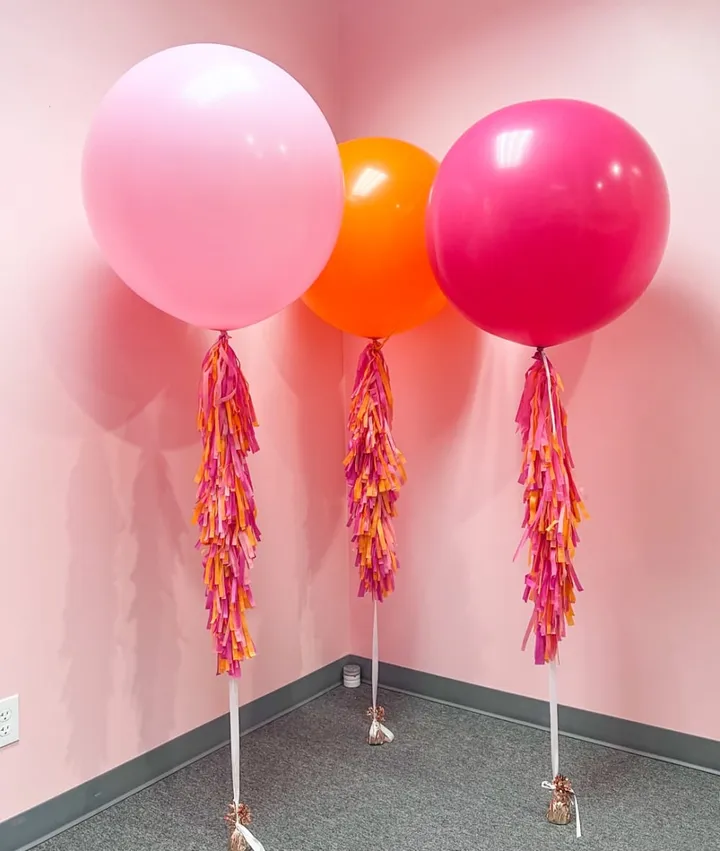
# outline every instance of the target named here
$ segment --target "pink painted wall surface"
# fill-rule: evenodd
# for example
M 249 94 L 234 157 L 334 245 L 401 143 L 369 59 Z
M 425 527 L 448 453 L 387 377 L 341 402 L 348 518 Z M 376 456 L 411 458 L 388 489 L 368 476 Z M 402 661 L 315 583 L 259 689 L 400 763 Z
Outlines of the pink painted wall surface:
M 79 190 L 79 163 L 86 129 L 96 103 L 119 75 L 138 60 L 162 48 L 191 41 L 218 41 L 246 46 L 282 64 L 312 92 L 332 120 L 336 112 L 337 14 L 333 0 L 265 0 L 261 3 L 180 0 L 96 0 L 92 2 L 0 2 L 0 73 L 3 113 L 0 141 L 0 280 L 1 434 L 5 451 L 0 508 L 3 520 L 3 581 L 0 596 L 0 696 L 20 693 L 21 743 L 0 751 L 0 821 L 222 714 L 226 704 L 226 683 L 214 677 L 214 659 L 206 632 L 201 573 L 190 522 L 199 449 L 194 427 L 196 382 L 202 355 L 210 338 L 169 319 L 137 299 L 105 269 L 86 227 Z M 260 656 L 246 667 L 240 693 L 248 701 L 348 653 L 346 545 L 342 472 L 335 460 L 343 455 L 342 338 L 298 305 L 271 321 L 235 336 L 260 418 L 261 453 L 252 460 L 264 537 L 254 574 L 258 609 L 250 618 Z
M 577 606 L 578 623 L 563 646 L 559 698 L 569 705 L 720 739 L 719 690 L 715 676 L 720 639 L 716 491 L 720 460 L 714 450 L 720 403 L 716 390 L 720 361 L 720 248 L 716 217 L 720 183 L 715 140 L 720 126 L 713 96 L 720 84 L 720 5 L 704 0 L 523 1 L 423 0 L 407 3 L 371 0 L 345 5 L 343 60 L 345 110 L 340 136 L 389 135 L 409 139 L 441 157 L 459 134 L 486 113 L 517 100 L 563 96 L 592 100 L 623 115 L 649 138 L 666 170 L 674 209 L 671 240 L 665 263 L 652 289 L 628 315 L 601 333 L 551 352 L 565 381 L 573 450 L 592 519 L 583 526 L 577 566 L 586 589 Z M 396 437 L 408 460 L 409 482 L 401 496 L 399 529 L 402 563 L 397 592 L 381 610 L 381 647 L 387 661 L 522 694 L 546 697 L 546 674 L 518 649 L 530 612 L 521 600 L 525 564 L 511 564 L 521 521 L 518 442 L 513 420 L 530 352 L 481 335 L 450 310 L 431 325 L 391 341 L 386 348 L 397 400 Z M 354 650 L 369 653 L 371 605 L 352 604 Z M 346 340 L 346 380 L 351 382 L 359 344 Z
M 593 518 L 585 526 L 577 565 L 586 587 L 561 665 L 561 699 L 568 704 L 715 738 L 720 737 L 714 669 L 720 629 L 715 612 L 720 582 L 714 538 L 717 460 L 712 451 L 720 406 L 712 390 L 720 362 L 720 255 L 713 204 L 720 191 L 712 141 L 718 129 L 711 98 L 720 81 L 720 10 L 706 0 L 496 2 L 416 0 L 340 5 L 331 0 L 198 3 L 194 0 L 97 0 L 93 4 L 1 1 L 0 68 L 5 118 L 0 144 L 0 279 L 3 413 L 5 566 L 0 611 L 0 695 L 21 694 L 21 743 L 0 752 L 0 821 L 223 713 L 226 699 L 205 633 L 201 582 L 189 519 L 197 457 L 193 399 L 200 359 L 209 339 L 143 305 L 105 269 L 90 239 L 80 203 L 78 169 L 86 126 L 103 91 L 132 63 L 168 45 L 205 40 L 238 43 L 278 61 L 311 90 L 343 138 L 380 133 L 407 138 L 440 156 L 468 125 L 497 106 L 527 98 L 564 95 L 597 101 L 629 119 L 649 138 L 667 170 L 674 211 L 670 250 L 654 287 L 634 310 L 611 328 L 552 353 L 564 378 L 578 472 Z M 518 647 L 530 611 L 521 602 L 523 566 L 511 564 L 520 524 L 519 449 L 512 422 L 529 353 L 479 334 L 450 309 L 433 323 L 387 344 L 397 402 L 396 435 L 409 460 L 410 481 L 401 497 L 399 531 L 403 563 L 397 594 L 382 608 L 381 643 L 385 660 L 523 694 L 545 696 L 545 676 Z M 369 652 L 371 604 L 347 600 L 356 583 L 348 565 L 342 474 L 344 403 L 360 344 L 339 336 L 298 305 L 271 321 L 235 336 L 261 420 L 261 454 L 252 460 L 264 536 L 254 579 L 259 606 L 251 619 L 261 656 L 245 668 L 243 699 L 253 699 L 348 652 Z

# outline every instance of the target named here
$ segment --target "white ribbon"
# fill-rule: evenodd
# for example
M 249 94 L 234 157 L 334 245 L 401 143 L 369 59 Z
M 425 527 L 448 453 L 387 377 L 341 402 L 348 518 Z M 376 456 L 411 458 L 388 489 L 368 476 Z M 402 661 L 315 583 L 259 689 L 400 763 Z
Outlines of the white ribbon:
M 238 678 L 229 676 L 229 696 L 231 747 L 231 757 L 233 796 L 236 812 L 240 802 L 240 738 Z M 260 841 L 250 832 L 246 826 L 242 825 L 236 815 L 235 829 L 240 832 L 252 851 L 265 851 L 264 847 Z
M 388 742 L 392 742 L 394 738 L 394 734 L 376 719 L 378 683 L 379 663 L 378 609 L 378 601 L 374 599 L 373 624 L 372 655 L 371 672 L 373 720 L 370 727 L 369 738 L 377 736 L 378 732 L 382 732 Z
M 552 660 L 548 666 L 551 749 L 552 775 L 554 779 L 559 773 L 559 732 L 557 686 L 557 670 L 556 661 Z M 552 430 L 553 436 L 557 435 L 555 414 L 553 400 L 553 392 L 551 376 L 548 359 L 543 349 L 539 349 L 541 356 L 547 381 Z
M 373 619 L 372 656 L 371 676 L 372 690 L 372 705 L 374 711 L 377 705 L 378 680 L 379 670 L 379 646 L 378 623 L 377 600 L 374 600 Z
M 541 355 L 548 385 L 549 402 L 552 430 L 553 435 L 557 435 L 556 422 L 553 400 L 552 384 L 548 358 L 547 357 L 543 349 L 538 349 Z
M 548 665 L 549 700 L 552 774 L 553 778 L 559 776 L 559 731 L 557 685 L 557 662 L 553 659 Z M 552 432 L 553 436 L 557 436 L 557 427 L 553 399 L 553 390 L 548 358 L 543 349 L 539 349 L 547 381 Z M 572 801 L 575 809 L 576 819 L 576 837 L 581 838 L 581 824 L 577 797 L 573 789 L 572 794 Z M 546 789 L 555 790 L 555 785 L 554 781 L 543 781 L 542 787 Z
M 577 796 L 573 790 L 571 793 L 571 799 L 575 810 L 576 826 L 576 837 L 581 838 L 582 836 L 581 823 Z M 554 781 L 542 781 L 542 788 L 545 789 L 555 791 L 555 785 Z
M 229 684 L 230 735 L 231 751 L 232 783 L 233 787 L 233 800 L 236 806 L 239 805 L 240 785 L 240 736 L 239 713 L 239 694 L 237 677 L 228 676 Z
M 554 660 L 548 663 L 549 691 L 550 730 L 551 736 L 551 755 L 552 775 L 554 779 L 559 773 L 559 734 L 558 711 L 557 684 L 557 670 L 556 661 Z
M 237 828 L 243 836 L 251 850 L 252 851 L 265 851 L 264 847 L 260 841 L 243 825 L 238 823 L 236 826 Z

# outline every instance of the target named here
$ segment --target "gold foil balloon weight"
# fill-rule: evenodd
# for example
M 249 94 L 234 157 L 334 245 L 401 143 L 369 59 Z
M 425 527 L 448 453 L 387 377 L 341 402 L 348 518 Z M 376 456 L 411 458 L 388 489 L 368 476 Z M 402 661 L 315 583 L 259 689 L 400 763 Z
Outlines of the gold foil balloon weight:
M 250 846 L 247 841 L 244 833 L 240 827 L 246 827 L 252 822 L 252 816 L 248 807 L 244 804 L 235 805 L 234 803 L 229 806 L 228 812 L 225 818 L 231 828 L 231 832 L 229 840 L 229 851 L 250 851 Z
M 229 851 L 249 851 L 250 847 L 247 842 L 243 834 L 238 829 L 234 829 L 230 837 L 229 844 Z
M 572 819 L 572 810 L 574 793 L 570 781 L 564 775 L 557 775 L 552 784 L 548 784 L 552 790 L 552 795 L 547 814 L 547 819 L 550 823 L 560 825 L 566 825 L 570 823 Z
M 367 716 L 371 718 L 372 720 L 367 740 L 369 745 L 382 745 L 393 741 L 394 736 L 388 728 L 384 726 L 385 716 L 385 709 L 381 706 L 371 707 L 367 711 Z

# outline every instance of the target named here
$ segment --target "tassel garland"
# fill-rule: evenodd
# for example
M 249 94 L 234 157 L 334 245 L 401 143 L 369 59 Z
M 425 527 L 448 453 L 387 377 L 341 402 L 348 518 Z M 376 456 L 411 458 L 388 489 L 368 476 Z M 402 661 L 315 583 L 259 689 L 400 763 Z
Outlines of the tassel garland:
M 396 446 L 392 437 L 393 402 L 388 367 L 382 352 L 383 341 L 374 340 L 365 347 L 360 357 L 353 391 L 348 425 L 349 435 L 349 451 L 344 462 L 348 496 L 348 525 L 352 530 L 352 539 L 356 552 L 355 562 L 360 578 L 358 596 L 371 595 L 376 602 L 381 602 L 393 591 L 398 562 L 393 524 L 399 492 L 406 479 L 403 456 Z
M 241 662 L 255 655 L 255 648 L 247 626 L 245 612 L 254 606 L 250 580 L 250 573 L 260 536 L 256 520 L 256 508 L 247 456 L 258 451 L 254 428 L 257 422 L 247 383 L 236 355 L 230 345 L 227 333 L 223 332 L 204 358 L 197 422 L 203 445 L 202 460 L 195 480 L 198 486 L 194 520 L 199 528 L 198 550 L 202 551 L 208 615 L 208 629 L 212 632 L 217 659 L 217 673 L 240 676 Z
M 560 398 L 563 383 L 542 350 L 538 349 L 526 374 L 524 389 L 516 417 L 517 426 L 522 438 L 523 460 L 519 482 L 524 485 L 525 516 L 523 522 L 523 535 L 517 552 L 529 541 L 529 571 L 525 578 L 524 600 L 533 603 L 533 610 L 523 644 L 524 649 L 531 634 L 535 633 L 535 664 L 542 664 L 556 661 L 559 644 L 566 634 L 566 625 L 573 625 L 576 591 L 583 591 L 572 563 L 578 541 L 578 525 L 587 515 L 573 477 L 573 461 L 567 441 L 567 415 Z

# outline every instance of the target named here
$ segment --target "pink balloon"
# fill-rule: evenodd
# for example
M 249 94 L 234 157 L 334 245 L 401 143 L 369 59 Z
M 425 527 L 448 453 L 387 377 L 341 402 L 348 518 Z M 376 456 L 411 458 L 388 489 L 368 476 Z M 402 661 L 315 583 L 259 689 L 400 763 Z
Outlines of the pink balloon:
M 442 162 L 429 201 L 426 223 L 428 248 L 438 281 L 450 300 L 475 324 L 497 336 L 532 346 L 550 346 L 593 331 L 616 319 L 640 297 L 655 275 L 663 255 L 669 231 L 669 196 L 660 164 L 644 138 L 626 122 L 603 108 L 575 100 L 543 100 L 517 104 L 497 111 L 475 124 L 454 144 Z
M 301 85 L 282 69 L 258 55 L 228 45 L 194 44 L 168 49 L 137 64 L 115 84 L 98 107 L 86 143 L 82 169 L 84 200 L 91 229 L 110 266 L 136 293 L 160 309 L 191 324 L 221 330 L 247 326 L 269 317 L 300 297 L 320 273 L 332 252 L 340 227 L 344 197 L 342 166 L 334 136 L 321 110 Z

